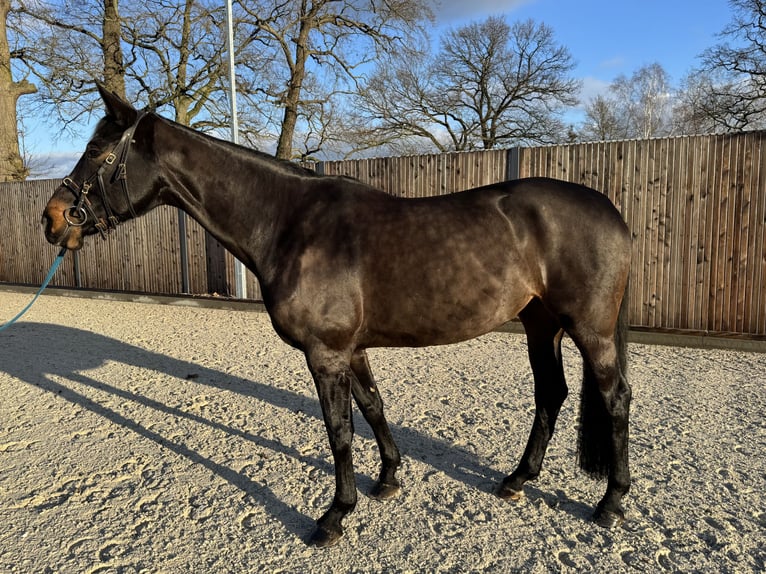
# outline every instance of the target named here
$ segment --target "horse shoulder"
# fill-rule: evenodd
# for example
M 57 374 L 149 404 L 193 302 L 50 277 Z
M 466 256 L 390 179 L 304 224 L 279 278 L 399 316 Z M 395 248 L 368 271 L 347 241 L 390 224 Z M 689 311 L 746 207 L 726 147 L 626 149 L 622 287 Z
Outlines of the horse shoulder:
M 345 192 L 333 181 L 323 188 L 310 190 L 291 205 L 291 215 L 285 220 L 271 257 L 273 269 L 270 281 L 264 287 L 265 302 L 275 328 L 282 338 L 292 345 L 305 350 L 312 340 L 320 339 L 333 347 L 344 348 L 351 345 L 361 322 L 361 298 L 355 232 L 349 225 L 348 201 L 343 199 Z

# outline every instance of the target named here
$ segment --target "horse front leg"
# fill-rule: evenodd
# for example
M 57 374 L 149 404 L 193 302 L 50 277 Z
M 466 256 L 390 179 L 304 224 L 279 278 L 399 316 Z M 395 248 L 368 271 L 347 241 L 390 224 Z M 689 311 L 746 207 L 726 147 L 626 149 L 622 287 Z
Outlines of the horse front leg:
M 307 353 L 308 365 L 315 382 L 332 453 L 334 457 L 336 489 L 334 498 L 330 507 L 317 522 L 317 527 L 310 540 L 310 544 L 320 547 L 327 547 L 337 542 L 343 534 L 342 519 L 353 510 L 356 504 L 357 496 L 351 450 L 353 431 L 351 407 L 351 387 L 356 378 L 349 366 L 349 361 L 333 353 L 323 352 Z
M 390 499 L 397 495 L 400 489 L 400 484 L 395 475 L 401 461 L 401 457 L 392 435 L 384 414 L 383 403 L 369 365 L 366 352 L 358 349 L 352 356 L 351 367 L 356 377 L 352 382 L 352 394 L 364 417 L 372 429 L 381 455 L 381 468 L 378 480 L 370 493 L 371 497 L 380 500 Z
M 535 398 L 535 417 L 526 448 L 518 465 L 512 474 L 505 478 L 497 491 L 498 496 L 507 500 L 519 500 L 523 494 L 523 484 L 538 477 L 548 445 L 553 434 L 560 409 L 568 393 L 564 375 L 561 351 L 561 343 L 563 332 L 555 319 L 535 300 L 519 315 L 527 331 L 528 352 L 534 378 Z

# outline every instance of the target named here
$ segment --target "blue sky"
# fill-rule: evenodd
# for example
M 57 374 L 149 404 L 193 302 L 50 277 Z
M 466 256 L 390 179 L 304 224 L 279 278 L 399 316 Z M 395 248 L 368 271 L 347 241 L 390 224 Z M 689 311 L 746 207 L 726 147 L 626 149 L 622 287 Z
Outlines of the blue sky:
M 506 15 L 509 21 L 532 19 L 544 23 L 553 29 L 557 41 L 568 48 L 577 64 L 573 74 L 583 82 L 581 99 L 585 101 L 603 91 L 620 73 L 629 76 L 643 65 L 659 62 L 670 75 L 675 85 L 697 64 L 699 54 L 717 42 L 717 35 L 731 20 L 731 10 L 727 0 L 645 0 L 630 2 L 615 0 L 441 0 L 437 15 L 435 35 L 442 29 L 482 20 L 491 15 Z M 38 155 L 58 154 L 45 162 L 57 168 L 46 176 L 58 177 L 65 175 L 74 164 L 72 152 L 81 153 L 91 132 L 91 126 L 83 128 L 80 137 L 55 137 L 55 131 L 44 124 L 35 125 L 29 120 L 26 127 L 32 131 L 27 138 L 28 152 Z M 578 116 L 576 112 L 570 116 L 575 122 Z
M 553 29 L 558 42 L 568 48 L 577 64 L 574 74 L 584 82 L 584 99 L 604 90 L 613 79 L 622 73 L 629 76 L 643 65 L 658 62 L 666 69 L 674 83 L 678 83 L 687 72 L 698 63 L 698 55 L 718 41 L 717 35 L 731 20 L 731 10 L 727 0 L 641 0 L 630 2 L 615 0 L 442 0 L 438 24 L 453 26 L 485 18 L 490 15 L 507 14 L 510 21 L 531 19 L 544 23 Z

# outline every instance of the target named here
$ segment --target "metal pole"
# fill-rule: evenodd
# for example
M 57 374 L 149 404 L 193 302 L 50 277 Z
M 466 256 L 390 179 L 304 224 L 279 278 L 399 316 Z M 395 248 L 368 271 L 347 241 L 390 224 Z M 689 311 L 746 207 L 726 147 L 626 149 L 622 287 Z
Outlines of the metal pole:
M 74 258 L 73 260 L 75 281 L 75 288 L 82 288 L 81 268 L 80 265 L 79 251 L 74 251 L 73 254 Z
M 236 144 L 239 142 L 236 97 L 236 83 L 235 56 L 233 26 L 233 19 L 232 0 L 227 0 L 227 44 L 229 59 L 230 96 L 231 114 L 231 141 Z M 243 264 L 235 258 L 235 296 L 241 299 L 247 297 L 247 290 L 245 269 Z
M 231 141 L 236 144 L 239 140 L 238 135 L 238 125 L 236 95 L 236 80 L 233 25 L 232 0 L 227 0 L 227 45 L 229 60 L 229 71 L 230 89 L 229 93 L 231 110 Z

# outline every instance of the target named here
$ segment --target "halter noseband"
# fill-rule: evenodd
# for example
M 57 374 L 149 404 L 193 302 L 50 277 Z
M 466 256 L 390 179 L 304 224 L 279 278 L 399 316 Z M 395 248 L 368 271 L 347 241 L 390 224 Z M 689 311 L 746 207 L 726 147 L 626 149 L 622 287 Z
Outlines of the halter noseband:
M 69 177 L 63 178 L 62 185 L 71 191 L 77 199 L 77 203 L 64 211 L 64 218 L 69 226 L 79 227 L 85 224 L 90 216 L 95 222 L 95 226 L 102 238 L 106 239 L 106 235 L 117 227 L 120 222 L 119 218 L 115 215 L 109 203 L 103 178 L 107 169 L 118 161 L 117 167 L 112 175 L 112 182 L 119 180 L 126 200 L 131 218 L 137 217 L 128 192 L 126 161 L 135 130 L 142 118 L 146 115 L 146 111 L 139 111 L 135 121 L 124 133 L 97 171 L 90 176 L 79 186 Z M 97 185 L 101 201 L 106 213 L 106 221 L 98 217 L 94 211 L 88 195 L 93 186 L 94 180 Z

